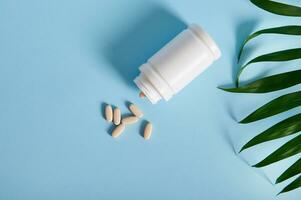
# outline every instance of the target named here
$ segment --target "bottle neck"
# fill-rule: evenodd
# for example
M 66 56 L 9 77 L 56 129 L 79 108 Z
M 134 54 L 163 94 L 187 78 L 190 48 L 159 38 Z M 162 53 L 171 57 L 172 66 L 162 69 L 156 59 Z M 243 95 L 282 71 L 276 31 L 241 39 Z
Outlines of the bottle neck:
M 175 92 L 173 90 L 166 81 L 162 78 L 160 74 L 158 74 L 156 70 L 153 69 L 152 65 L 148 62 L 142 65 L 139 68 L 141 72 L 140 74 L 134 81 L 138 87 L 154 105 L 156 103 L 162 98 L 167 101 L 172 97 Z
M 161 96 L 153 85 L 146 77 L 143 73 L 139 73 L 141 74 L 137 77 L 136 77 L 134 81 L 139 89 L 140 89 L 151 102 L 152 104 L 156 104 L 158 101 L 162 99 L 162 96 Z

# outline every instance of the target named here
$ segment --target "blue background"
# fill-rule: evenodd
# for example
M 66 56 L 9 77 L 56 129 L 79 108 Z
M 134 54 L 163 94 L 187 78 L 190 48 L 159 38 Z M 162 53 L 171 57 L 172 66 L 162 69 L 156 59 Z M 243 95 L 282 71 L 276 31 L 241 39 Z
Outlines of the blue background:
M 239 45 L 248 34 L 259 28 L 289 24 L 300 24 L 300 19 L 277 16 L 260 10 L 247 1 L 237 0 L 163 0 L 159 1 L 137 0 L 124 1 L 70 0 L 0 0 L 0 200 L 51 199 L 145 199 L 190 199 L 264 200 L 271 199 L 296 200 L 301 198 L 301 189 L 276 197 L 277 193 L 293 179 L 275 186 L 274 181 L 299 155 L 262 169 L 256 169 L 249 166 L 259 161 L 290 138 L 282 139 L 257 146 L 241 154 L 235 154 L 245 142 L 281 119 L 299 112 L 298 108 L 271 118 L 247 125 L 241 125 L 236 122 L 269 100 L 291 91 L 300 90 L 300 85 L 282 91 L 261 95 L 232 94 L 219 91 L 216 86 L 232 85 L 237 66 L 235 61 Z M 132 80 L 138 73 L 138 66 L 184 28 L 186 23 L 196 22 L 211 34 L 221 48 L 224 56 L 170 101 L 152 105 L 147 100 L 138 99 L 138 91 Z M 153 136 L 149 142 L 140 136 L 143 122 L 127 127 L 121 138 L 113 139 L 109 133 L 113 127 L 102 118 L 104 102 L 119 106 L 124 114 L 130 113 L 125 106 L 129 101 L 137 103 L 145 113 L 145 119 L 154 122 Z M 301 45 L 300 37 L 274 36 L 264 36 L 249 44 L 243 57 L 243 62 L 260 53 Z M 251 80 L 256 77 L 291 70 L 301 65 L 299 60 L 284 64 L 270 63 L 251 65 L 242 76 L 243 80 Z M 299 0 L 287 1 L 300 5 Z

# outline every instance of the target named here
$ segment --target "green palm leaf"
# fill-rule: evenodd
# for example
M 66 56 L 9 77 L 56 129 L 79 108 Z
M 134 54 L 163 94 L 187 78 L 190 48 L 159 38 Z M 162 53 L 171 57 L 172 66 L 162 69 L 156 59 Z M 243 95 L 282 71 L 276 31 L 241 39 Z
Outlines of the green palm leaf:
M 228 92 L 241 93 L 266 93 L 281 90 L 301 83 L 301 70 L 297 70 L 293 71 L 265 77 L 247 84 L 243 86 L 239 87 L 239 80 L 241 75 L 245 68 L 254 63 L 265 62 L 278 62 L 294 60 L 301 58 L 301 48 L 294 48 L 270 53 L 258 56 L 243 65 L 238 71 L 236 81 L 236 88 L 219 88 Z M 240 122 L 241 123 L 248 123 L 263 119 L 292 109 L 301 105 L 301 91 L 281 96 L 260 107 Z M 301 113 L 288 118 L 274 125 L 253 138 L 246 144 L 242 147 L 241 151 L 254 146 L 258 144 L 295 134 L 301 131 Z M 264 159 L 258 163 L 253 166 L 255 167 L 263 167 L 287 158 L 295 155 L 301 153 L 301 134 L 287 142 Z M 288 16 L 301 17 L 301 7 L 286 4 L 270 0 L 249 0 L 254 4 L 260 8 L 275 14 Z M 238 63 L 240 59 L 244 48 L 247 43 L 257 37 L 264 34 L 301 35 L 301 26 L 295 25 L 288 26 L 284 26 L 269 28 L 257 31 L 247 37 L 243 43 L 238 55 Z M 276 183 L 282 182 L 296 175 L 301 173 L 301 157 L 295 163 L 286 170 L 277 178 Z M 301 187 L 301 176 L 300 176 L 284 188 L 279 194 L 293 190 L 297 188 Z
M 270 76 L 254 81 L 246 85 L 234 88 L 219 88 L 226 91 L 236 93 L 264 93 L 271 92 L 287 88 L 301 83 L 301 70 L 297 70 L 293 71 Z
M 301 158 L 298 159 L 300 160 L 298 160 L 284 172 L 277 178 L 276 183 L 276 184 L 284 181 L 296 175 L 301 173 Z
M 296 179 L 282 190 L 279 194 L 291 191 L 300 187 L 301 187 L 301 176 L 300 176 Z
M 241 74 L 246 67 L 253 63 L 264 62 L 271 62 L 288 61 L 298 59 L 300 59 L 301 57 L 301 48 L 296 48 L 294 49 L 289 49 L 275 52 L 262 55 L 255 58 L 250 61 L 241 67 L 239 71 L 238 72 L 236 83 L 237 87 L 239 84 L 239 79 Z
M 286 143 L 278 149 L 268 156 L 263 160 L 252 167 L 263 167 L 271 164 L 281 160 L 295 155 L 301 152 L 301 135 L 299 135 L 288 142 Z
M 267 0 L 251 0 L 252 3 L 261 8 L 267 11 L 275 14 L 287 16 L 300 17 L 301 15 L 301 8 L 296 6 L 285 4 L 278 2 Z
M 301 91 L 297 91 L 299 92 L 296 92 L 284 95 L 277 98 L 264 105 L 249 115 L 244 119 L 239 123 L 248 123 L 263 119 L 272 116 L 286 111 L 296 107 L 301 106 Z
M 243 49 L 246 44 L 251 40 L 261 35 L 266 34 L 277 34 L 294 35 L 301 35 L 301 26 L 293 25 L 289 26 L 284 26 L 271 28 L 265 29 L 255 32 L 247 37 L 244 42 L 239 52 L 238 57 L 238 61 L 240 60 Z
M 269 128 L 253 138 L 248 143 L 244 145 L 240 151 L 240 152 L 246 149 L 261 143 L 280 138 L 294 134 L 300 131 L 301 131 L 301 114 L 296 114 L 298 115 L 293 116 L 278 123 Z

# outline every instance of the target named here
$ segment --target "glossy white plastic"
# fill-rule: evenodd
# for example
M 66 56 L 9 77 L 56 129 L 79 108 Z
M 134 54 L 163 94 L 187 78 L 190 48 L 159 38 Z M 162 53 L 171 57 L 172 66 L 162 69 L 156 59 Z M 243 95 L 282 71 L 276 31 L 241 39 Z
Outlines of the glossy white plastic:
M 177 93 L 199 75 L 216 60 L 222 55 L 217 45 L 211 37 L 199 26 L 195 24 L 192 24 L 178 35 L 154 55 L 144 64 L 138 68 L 141 72 L 139 76 L 135 78 L 134 82 L 135 82 L 137 86 L 154 105 L 156 103 L 161 99 L 169 100 L 173 95 Z

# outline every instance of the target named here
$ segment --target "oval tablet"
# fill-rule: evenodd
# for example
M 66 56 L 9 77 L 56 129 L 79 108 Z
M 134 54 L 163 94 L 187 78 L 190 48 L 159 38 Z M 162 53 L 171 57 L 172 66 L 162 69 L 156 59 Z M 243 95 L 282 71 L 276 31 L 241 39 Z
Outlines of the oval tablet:
M 112 122 L 113 118 L 113 111 L 111 105 L 106 105 L 105 110 L 105 117 L 108 122 Z
M 151 123 L 149 122 L 148 122 L 144 129 L 144 139 L 146 140 L 150 139 L 152 132 L 153 127 Z
M 143 114 L 141 110 L 134 104 L 131 104 L 129 107 L 130 111 L 136 116 L 140 118 L 144 115 Z
M 115 108 L 113 114 L 113 120 L 115 125 L 119 125 L 121 120 L 121 112 L 119 108 Z
M 113 131 L 112 134 L 113 139 L 114 138 L 116 138 L 120 136 L 124 130 L 125 129 L 125 125 L 123 124 L 118 125 Z
M 134 116 L 128 116 L 130 117 L 126 117 L 122 119 L 122 123 L 128 125 L 126 124 L 131 124 L 135 123 L 140 119 L 138 117 Z

